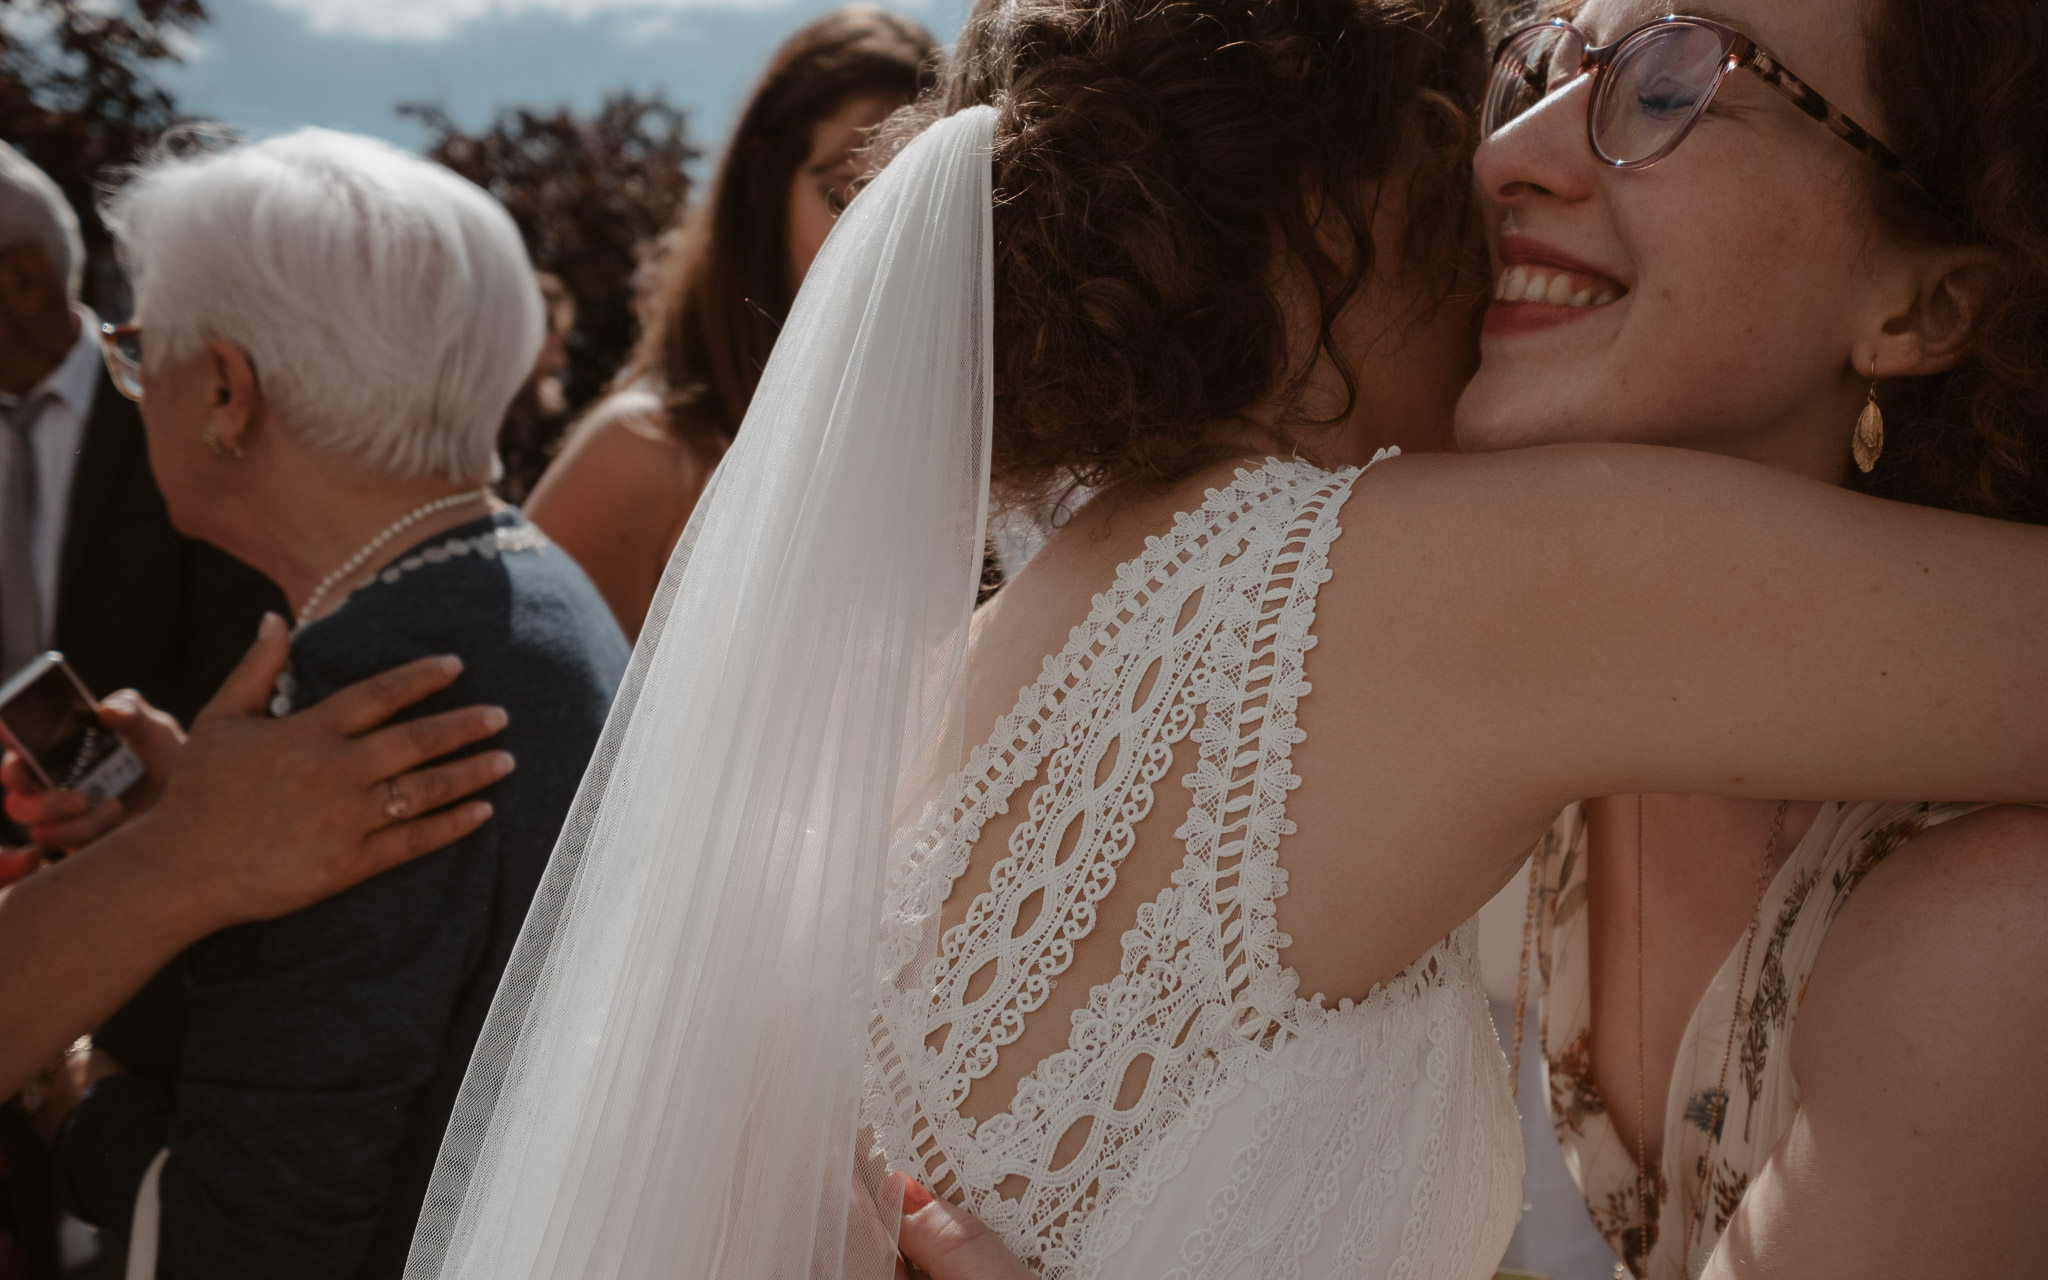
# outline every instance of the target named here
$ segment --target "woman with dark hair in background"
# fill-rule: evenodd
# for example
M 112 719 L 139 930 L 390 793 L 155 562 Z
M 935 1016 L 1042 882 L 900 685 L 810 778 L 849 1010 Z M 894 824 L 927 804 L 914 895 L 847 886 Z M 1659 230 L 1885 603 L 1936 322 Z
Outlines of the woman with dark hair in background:
M 526 504 L 526 514 L 584 567 L 630 637 L 637 634 L 670 555 L 712 471 L 739 427 L 797 289 L 859 176 L 868 132 L 932 81 L 938 44 L 920 24 L 866 4 L 834 10 L 798 31 L 777 51 L 729 141 L 708 201 L 687 214 L 674 238 L 652 263 L 652 294 L 643 305 L 643 334 L 610 393 L 575 429 Z

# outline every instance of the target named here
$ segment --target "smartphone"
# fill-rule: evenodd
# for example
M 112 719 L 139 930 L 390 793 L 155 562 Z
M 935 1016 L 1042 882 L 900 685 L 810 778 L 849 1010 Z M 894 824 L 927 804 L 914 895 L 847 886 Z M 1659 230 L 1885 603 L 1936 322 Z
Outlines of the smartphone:
M 91 804 L 123 792 L 144 776 L 143 764 L 112 731 L 100 724 L 97 702 L 58 652 L 52 651 L 37 657 L 0 687 L 0 735 L 45 787 L 81 792 Z

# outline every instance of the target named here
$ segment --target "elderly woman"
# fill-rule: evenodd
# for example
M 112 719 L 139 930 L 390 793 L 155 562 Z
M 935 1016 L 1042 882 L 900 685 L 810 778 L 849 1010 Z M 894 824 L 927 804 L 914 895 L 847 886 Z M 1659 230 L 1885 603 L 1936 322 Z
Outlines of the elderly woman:
M 462 676 L 418 709 L 490 702 L 510 716 L 498 744 L 520 763 L 519 783 L 486 790 L 496 817 L 460 841 L 283 918 L 227 929 L 200 942 L 100 1032 L 83 1097 L 64 1119 L 56 1146 L 62 1192 L 72 1212 L 128 1238 L 129 1274 L 181 1278 L 397 1276 L 470 1050 L 628 656 L 604 602 L 574 562 L 487 493 L 496 429 L 541 344 L 543 304 L 513 222 L 485 193 L 449 172 L 370 139 L 307 129 L 260 143 L 149 164 L 115 196 L 106 212 L 135 283 L 138 325 L 108 333 L 122 389 L 140 400 L 153 466 L 175 525 L 256 565 L 286 593 L 299 624 L 269 705 L 273 715 L 312 705 L 356 680 L 429 653 L 464 658 Z

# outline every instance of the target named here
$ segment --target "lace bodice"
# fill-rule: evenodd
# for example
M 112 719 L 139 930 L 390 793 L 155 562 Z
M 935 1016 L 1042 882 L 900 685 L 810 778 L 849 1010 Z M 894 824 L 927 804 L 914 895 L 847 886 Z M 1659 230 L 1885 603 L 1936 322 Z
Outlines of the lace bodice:
M 1278 859 L 1289 793 L 1300 784 L 1290 765 L 1317 596 L 1342 507 L 1358 474 L 1272 460 L 1218 491 L 1133 558 L 920 823 L 899 837 L 884 925 L 865 1114 L 882 1156 L 970 1207 L 1046 1276 L 1491 1276 L 1519 1205 L 1521 1150 L 1503 1064 L 1477 983 L 1472 925 L 1462 928 L 1363 1000 L 1328 1008 L 1299 996 L 1274 916 L 1287 879 Z M 1131 887 L 1150 894 L 1121 940 L 1121 967 L 1074 1012 L 1068 1044 L 1021 1077 L 1008 1108 L 978 1123 L 959 1108 L 1045 1001 L 1095 923 L 1179 743 L 1191 737 L 1200 759 L 1184 783 L 1194 801 L 1175 833 L 1186 853 L 1169 884 Z M 962 921 L 938 934 L 939 913 L 988 823 L 1029 783 L 1028 809 Z M 1055 1159 L 1062 1138 L 1085 1127 L 1079 1152 Z

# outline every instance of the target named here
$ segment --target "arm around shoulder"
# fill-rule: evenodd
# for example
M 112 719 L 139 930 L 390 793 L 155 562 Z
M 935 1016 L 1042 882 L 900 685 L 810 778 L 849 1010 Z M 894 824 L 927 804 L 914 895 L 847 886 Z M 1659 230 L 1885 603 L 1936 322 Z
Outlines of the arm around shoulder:
M 2048 530 L 1877 500 L 1750 463 L 1689 451 L 1637 446 L 1551 446 L 1482 457 L 1407 457 L 1371 470 L 1348 505 L 1325 600 L 1365 637 L 1358 656 L 1404 679 L 1372 683 L 1367 713 L 1407 729 L 1406 755 L 1428 761 L 1450 758 L 1537 814 L 1584 795 L 1650 791 L 1745 795 L 2034 800 L 2048 797 L 2048 666 L 2037 658 L 2048 633 Z

